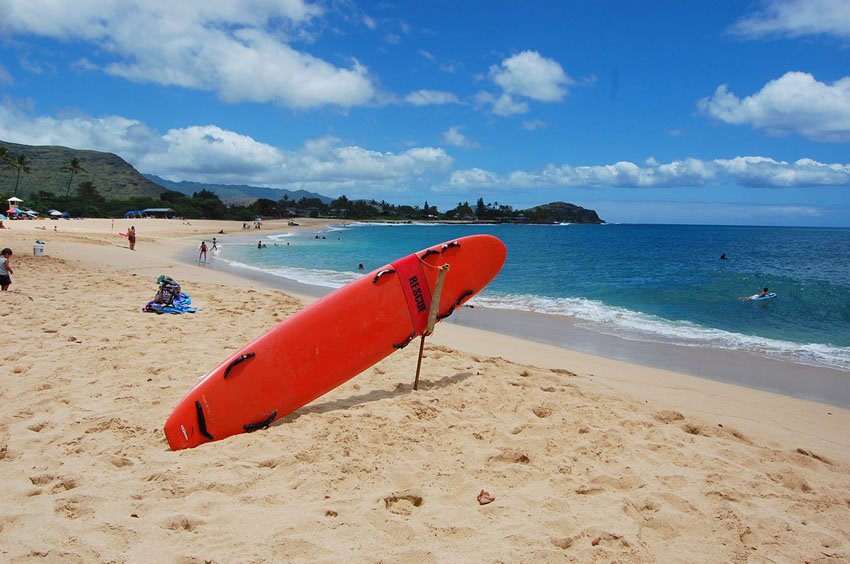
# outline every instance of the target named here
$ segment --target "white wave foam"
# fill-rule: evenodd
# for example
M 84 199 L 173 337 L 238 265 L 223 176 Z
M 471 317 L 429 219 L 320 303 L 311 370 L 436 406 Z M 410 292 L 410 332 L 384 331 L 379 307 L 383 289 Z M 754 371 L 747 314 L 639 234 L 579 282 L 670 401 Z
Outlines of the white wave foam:
M 598 301 L 581 298 L 549 298 L 533 295 L 521 295 L 486 292 L 472 299 L 472 304 L 496 309 L 517 310 L 568 317 L 578 326 L 600 333 L 631 340 L 669 343 L 685 346 L 714 348 L 745 351 L 765 357 L 802 364 L 850 370 L 850 348 L 813 343 L 804 344 L 741 334 L 703 326 L 690 322 L 668 320 L 660 317 L 602 303 Z M 336 289 L 361 277 L 361 273 L 293 267 L 259 267 L 221 258 L 235 268 L 257 271 L 310 285 Z
M 804 344 L 736 333 L 702 326 L 691 322 L 666 320 L 660 317 L 604 304 L 598 301 L 579 298 L 546 298 L 538 296 L 486 293 L 478 296 L 473 300 L 475 304 L 496 309 L 521 310 L 569 317 L 579 326 L 601 333 L 620 337 L 625 339 L 669 343 L 686 346 L 741 350 L 767 357 L 804 364 L 850 370 L 850 348 L 813 343 Z
M 225 261 L 235 268 L 250 270 L 284 278 L 305 284 L 316 286 L 331 288 L 339 288 L 359 278 L 363 274 L 328 270 L 297 268 L 299 267 L 285 267 L 263 268 L 250 265 L 236 261 Z
M 353 222 L 349 225 L 361 227 L 388 227 L 411 226 L 426 226 L 424 227 L 442 225 L 455 225 L 451 223 L 439 222 L 403 221 L 405 222 Z
M 290 232 L 271 234 L 264 238 L 275 240 L 279 239 L 283 239 L 295 237 L 300 233 L 292 231 L 294 232 Z

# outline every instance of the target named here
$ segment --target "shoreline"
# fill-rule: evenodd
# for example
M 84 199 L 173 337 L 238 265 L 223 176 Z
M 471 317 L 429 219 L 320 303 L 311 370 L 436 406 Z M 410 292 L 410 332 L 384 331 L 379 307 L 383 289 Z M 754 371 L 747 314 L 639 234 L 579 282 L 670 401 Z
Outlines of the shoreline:
M 560 316 L 515 310 L 506 310 L 476 306 L 461 309 L 439 324 L 435 336 L 441 326 L 452 324 L 557 347 L 569 352 L 579 352 L 614 360 L 681 373 L 696 377 L 828 404 L 846 409 L 850 408 L 850 372 L 829 367 L 808 365 L 787 360 L 778 360 L 743 351 L 628 339 L 583 328 Z M 334 288 L 309 284 L 249 267 L 243 268 L 211 259 L 204 267 L 236 275 L 296 296 L 306 303 L 330 293 Z M 193 249 L 185 248 L 175 259 L 192 262 Z M 277 231 L 263 234 L 274 235 Z
M 705 561 L 850 559 L 850 410 L 447 323 L 426 342 L 419 392 L 411 390 L 419 347 L 409 346 L 263 430 L 177 452 L 169 451 L 161 427 L 174 406 L 204 374 L 241 347 L 303 307 L 301 298 L 225 271 L 182 261 L 186 250 L 233 226 L 223 222 L 134 221 L 139 237 L 135 253 L 117 233 L 132 223 L 83 220 L 61 223 L 57 233 L 30 228 L 0 231 L 0 244 L 14 248 L 12 291 L 0 294 L 0 321 L 4 329 L 4 378 L 0 379 L 0 466 L 7 492 L 0 501 L 0 558 L 5 561 L 59 560 L 84 561 L 357 561 L 438 562 L 474 552 L 479 561 Z M 193 315 L 157 315 L 139 311 L 154 295 L 158 274 L 176 277 L 199 311 Z M 45 256 L 33 256 L 28 249 L 36 238 L 45 240 Z M 483 489 L 496 499 L 482 506 L 476 498 Z

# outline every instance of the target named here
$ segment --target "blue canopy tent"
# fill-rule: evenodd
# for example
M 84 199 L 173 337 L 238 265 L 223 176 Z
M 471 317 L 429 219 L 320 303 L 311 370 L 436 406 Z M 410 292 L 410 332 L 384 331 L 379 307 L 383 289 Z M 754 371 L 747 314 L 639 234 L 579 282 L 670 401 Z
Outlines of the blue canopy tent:
M 145 217 L 164 218 L 169 219 L 173 218 L 177 216 L 177 212 L 170 208 L 148 208 L 142 211 L 142 212 Z

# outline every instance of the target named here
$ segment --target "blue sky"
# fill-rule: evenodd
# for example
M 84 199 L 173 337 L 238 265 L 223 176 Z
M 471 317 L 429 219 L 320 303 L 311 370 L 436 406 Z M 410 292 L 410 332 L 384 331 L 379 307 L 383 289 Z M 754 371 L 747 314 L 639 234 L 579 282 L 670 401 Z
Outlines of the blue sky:
M 850 226 L 850 0 L 677 1 L 379 2 L 279 0 L 208 1 L 123 0 L 0 0 L 0 139 L 21 144 L 56 145 L 115 152 L 141 171 L 174 180 L 263 185 L 421 205 L 426 201 L 444 210 L 478 198 L 522 208 L 560 199 L 593 209 L 609 222 Z

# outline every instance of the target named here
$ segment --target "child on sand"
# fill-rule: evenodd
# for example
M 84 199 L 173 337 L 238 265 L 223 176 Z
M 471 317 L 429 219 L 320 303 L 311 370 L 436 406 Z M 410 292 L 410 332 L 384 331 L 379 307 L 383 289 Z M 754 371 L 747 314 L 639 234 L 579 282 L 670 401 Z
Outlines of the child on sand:
M 0 253 L 2 257 L 0 261 L 0 290 L 7 291 L 12 282 L 10 274 L 13 274 L 13 269 L 11 268 L 9 260 L 13 254 L 12 250 L 9 248 L 4 248 Z

